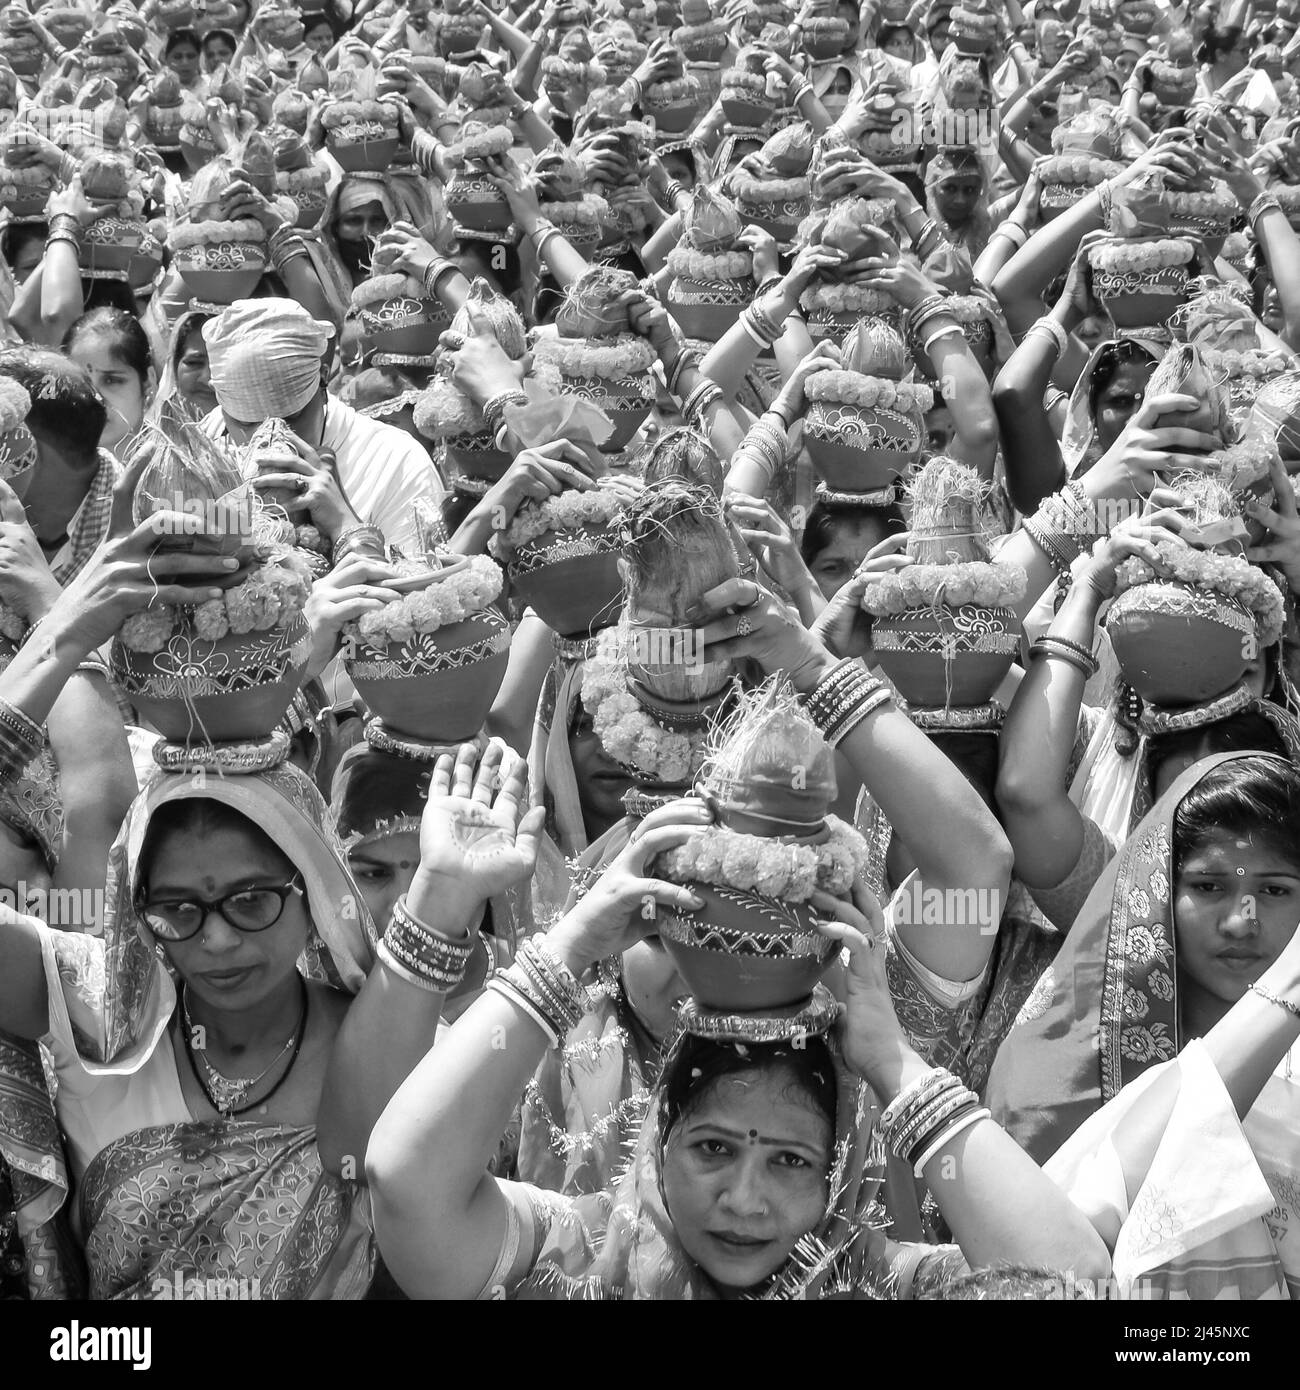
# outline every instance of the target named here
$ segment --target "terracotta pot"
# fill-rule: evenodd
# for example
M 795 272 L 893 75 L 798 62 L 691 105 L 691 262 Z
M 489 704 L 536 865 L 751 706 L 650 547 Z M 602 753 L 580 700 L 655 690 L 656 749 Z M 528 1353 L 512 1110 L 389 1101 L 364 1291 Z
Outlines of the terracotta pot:
M 864 315 L 864 310 L 849 310 L 838 312 L 818 307 L 808 312 L 806 316 L 809 334 L 814 344 L 827 340 L 841 347 L 846 337 Z M 899 315 L 896 307 L 882 311 L 875 311 L 869 316 L 883 318 L 895 327 L 899 327 Z
M 648 373 L 642 378 L 626 378 L 614 379 L 561 376 L 562 389 L 567 393 L 583 397 L 600 408 L 614 424 L 614 434 L 601 448 L 607 452 L 616 452 L 625 448 L 654 405 L 657 393 L 655 379 Z
M 843 54 L 849 37 L 849 24 L 842 19 L 824 18 L 802 29 L 800 41 L 804 52 L 815 61 L 827 61 Z
M 1132 2 L 1121 4 L 1117 13 L 1120 26 L 1128 33 L 1145 37 L 1151 33 L 1160 19 L 1160 9 L 1150 0 L 1132 0 Z
M 186 247 L 176 252 L 174 262 L 192 296 L 200 301 L 221 305 L 233 304 L 236 300 L 250 297 L 265 273 L 267 264 L 265 244 L 260 242 L 222 242 Z
M 873 619 L 872 643 L 880 667 L 908 704 L 928 708 L 970 707 L 988 702 L 1009 671 L 1020 646 L 1020 622 L 1012 610 L 968 605 L 955 607 L 941 606 Z
M 776 103 L 751 92 L 723 86 L 721 94 L 721 102 L 724 114 L 729 122 L 734 126 L 746 129 L 760 128 L 767 124 L 776 111 Z
M 147 235 L 147 229 L 143 223 L 109 216 L 102 218 L 93 223 L 83 232 L 80 262 L 82 273 L 91 277 L 106 276 L 125 276 Z
M 390 644 L 382 654 L 360 643 L 344 665 L 361 698 L 390 732 L 423 741 L 452 743 L 471 738 L 481 730 L 506 673 L 510 641 L 510 625 L 494 610 L 489 609 L 404 642 Z
M 1039 210 L 1044 221 L 1053 220 L 1072 207 L 1092 191 L 1088 186 L 1081 184 L 1046 184 L 1040 194 Z
M 789 904 L 768 896 L 692 881 L 684 886 L 704 900 L 704 907 L 692 914 L 659 911 L 659 936 L 693 996 L 703 1007 L 716 1010 L 758 1011 L 791 1005 L 811 994 L 839 949 L 815 930 L 816 913 L 808 904 Z
M 1110 316 L 1116 328 L 1125 329 L 1157 326 L 1164 323 L 1186 298 L 1188 266 L 1163 267 L 1157 272 L 1129 272 L 1113 273 L 1092 268 L 1092 285 L 1095 296 Z
M 686 61 L 691 64 L 716 64 L 726 52 L 730 42 L 727 34 L 708 30 L 706 26 L 684 26 L 675 33 L 675 40 Z
M 462 169 L 457 171 L 445 190 L 445 201 L 448 212 L 459 225 L 475 231 L 503 232 L 511 225 L 511 215 L 509 205 L 504 196 L 484 175 Z
M 681 97 L 663 105 L 657 103 L 647 95 L 644 105 L 646 115 L 653 118 L 657 131 L 670 136 L 685 133 L 695 124 L 700 113 L 702 92 Z
M 354 140 L 335 132 L 327 132 L 326 141 L 328 151 L 344 172 L 372 172 L 381 173 L 387 170 L 400 146 L 400 140 L 396 132 L 376 139 Z
M 299 613 L 287 628 L 227 636 L 213 643 L 183 632 L 175 633 L 161 652 L 149 653 L 134 652 L 115 640 L 111 653 L 114 679 L 138 711 L 168 740 L 175 743 L 247 741 L 267 738 L 282 717 L 299 686 L 312 649 L 311 632 L 305 617 Z
M 923 421 L 919 414 L 818 401 L 808 403 L 804 418 L 804 441 L 817 474 L 830 490 L 840 492 L 871 492 L 891 486 L 920 455 L 924 440 Z
M 688 69 L 697 79 L 701 83 L 706 101 L 711 106 L 719 97 L 721 90 L 723 68 L 716 58 L 701 57 L 697 58 L 688 54 Z M 726 36 L 722 35 L 723 42 L 717 53 L 718 58 L 726 51 Z
M 540 618 L 555 632 L 565 637 L 586 637 L 618 619 L 622 589 L 617 563 L 622 551 L 618 534 L 605 527 L 585 527 L 577 531 L 549 531 L 520 547 L 507 567 L 512 590 L 520 602 L 533 608 Z
M 591 222 L 565 221 L 548 209 L 548 204 L 542 203 L 541 208 L 543 216 L 548 216 L 572 247 L 585 256 L 594 251 L 601 241 L 603 233 L 601 224 Z
M 738 208 L 746 222 L 754 224 L 767 231 L 781 243 L 787 243 L 793 241 L 798 232 L 799 226 L 810 210 L 811 202 L 809 198 L 773 202 L 753 202 L 738 200 Z
M 441 56 L 448 57 L 471 52 L 478 48 L 484 25 L 472 15 L 447 17 L 436 33 Z
M 644 691 L 655 710 L 670 715 L 670 723 L 689 722 L 702 712 L 702 706 L 727 687 L 733 674 L 733 664 L 729 659 L 705 662 L 696 630 L 688 628 L 667 628 L 658 623 L 640 621 L 631 613 L 627 626 L 629 635 L 628 674 Z
M 701 280 L 679 276 L 670 281 L 665 305 L 687 337 L 711 343 L 716 342 L 737 322 L 743 309 L 753 301 L 757 286 L 751 276 L 733 280 Z
M 277 191 L 291 197 L 298 209 L 298 216 L 294 226 L 299 230 L 311 230 L 317 227 L 324 213 L 328 200 L 328 189 L 323 183 L 319 188 L 299 188 L 290 193 L 287 189 Z
M 1162 105 L 1177 107 L 1186 107 L 1194 101 L 1197 82 L 1197 73 L 1194 67 L 1178 70 L 1183 75 L 1166 77 L 1158 75 L 1154 69 L 1150 74 L 1150 89 Z
M 1105 623 L 1123 677 L 1146 702 L 1165 708 L 1202 703 L 1226 692 L 1243 677 L 1256 639 L 1254 617 L 1232 598 L 1206 590 L 1163 580 L 1129 588 L 1112 602 Z
M 431 355 L 437 347 L 440 336 L 449 325 L 448 315 L 440 303 L 428 299 L 402 296 L 370 305 L 358 312 L 357 317 L 365 352 L 422 357 Z
M 43 220 L 47 202 L 53 186 L 26 186 L 17 187 L 15 196 L 8 199 L 5 205 L 12 221 L 22 221 Z
M 494 438 L 485 430 L 477 434 L 452 436 L 445 440 L 449 472 L 468 478 L 484 480 L 492 483 L 500 480 L 513 461 L 514 455 L 496 448 Z

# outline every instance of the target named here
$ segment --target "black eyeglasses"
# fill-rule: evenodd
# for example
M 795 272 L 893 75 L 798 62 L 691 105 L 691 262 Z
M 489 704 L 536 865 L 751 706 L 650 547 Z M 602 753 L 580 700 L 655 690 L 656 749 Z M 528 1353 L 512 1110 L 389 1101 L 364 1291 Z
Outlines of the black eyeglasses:
M 242 889 L 216 900 L 193 898 L 180 901 L 151 903 L 138 899 L 136 905 L 139 913 L 156 936 L 171 942 L 187 941 L 201 930 L 209 915 L 214 912 L 235 929 L 249 934 L 267 930 L 279 920 L 291 895 L 301 897 L 305 891 L 301 880 L 296 878 L 288 884 Z

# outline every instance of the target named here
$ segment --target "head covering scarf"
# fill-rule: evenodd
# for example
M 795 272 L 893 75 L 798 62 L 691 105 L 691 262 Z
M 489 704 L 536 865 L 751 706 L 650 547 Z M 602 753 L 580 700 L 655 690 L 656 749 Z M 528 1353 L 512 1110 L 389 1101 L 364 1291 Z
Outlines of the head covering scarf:
M 718 1292 L 681 1246 L 666 1205 L 662 1184 L 664 1120 L 659 1091 L 653 1096 L 628 1169 L 612 1191 L 571 1200 L 577 1220 L 568 1220 L 558 1204 L 536 1265 L 516 1291 L 516 1296 L 574 1299 L 713 1299 Z M 835 1139 L 826 1208 L 819 1223 L 756 1296 L 769 1300 L 813 1299 L 836 1295 L 876 1296 L 887 1291 L 888 1276 L 882 1212 L 878 1199 L 883 1179 L 883 1151 L 873 1129 L 871 1093 L 845 1063 L 836 1039 L 828 1039 L 836 1086 Z M 593 1259 L 590 1238 L 600 1232 L 599 1250 Z M 670 1053 L 664 1074 L 674 1063 Z
M 191 309 L 183 313 L 176 321 L 169 334 L 158 389 L 148 412 L 148 419 L 155 423 L 167 419 L 180 419 L 196 423 L 205 417 L 208 409 L 198 407 L 187 401 L 180 391 L 177 379 L 178 366 L 187 339 L 195 327 L 207 322 L 213 316 L 208 311 Z
M 1269 755 L 1230 753 L 1202 760 L 1184 772 L 1144 818 L 1096 883 L 1053 966 L 1044 974 L 994 1061 L 986 1099 L 995 1117 L 1038 1162 L 1045 1162 L 1093 1112 L 1151 1067 L 1174 1057 L 1183 1045 L 1178 1006 L 1177 945 L 1174 915 L 1175 870 L 1174 824 L 1179 805 L 1209 773 L 1229 763 Z
M 1106 340 L 1093 351 L 1070 396 L 1061 445 L 1062 460 L 1071 476 L 1086 462 L 1095 462 L 1096 446 L 1096 428 L 1091 393 L 1093 379 L 1103 354 L 1123 343 L 1131 343 L 1147 354 L 1154 363 L 1159 361 L 1164 351 L 1164 343 L 1134 337 L 1119 337 Z
M 255 423 L 271 417 L 288 418 L 301 412 L 320 389 L 322 361 L 334 333 L 333 325 L 314 319 L 298 302 L 289 299 L 237 300 L 204 326 L 203 335 L 208 347 L 212 386 L 223 411 L 238 422 Z

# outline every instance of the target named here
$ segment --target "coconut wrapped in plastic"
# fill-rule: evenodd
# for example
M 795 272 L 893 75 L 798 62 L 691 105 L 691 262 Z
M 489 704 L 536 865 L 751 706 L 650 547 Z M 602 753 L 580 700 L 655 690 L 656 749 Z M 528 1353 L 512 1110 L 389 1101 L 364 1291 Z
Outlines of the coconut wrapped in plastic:
M 600 265 L 591 267 L 570 286 L 554 321 L 559 336 L 539 335 L 533 347 L 533 375 L 556 391 L 575 393 L 594 403 L 614 424 L 614 433 L 605 446 L 612 451 L 625 448 L 653 406 L 657 390 L 651 371 L 656 353 L 646 340 L 631 331 L 624 296 L 637 289 L 639 283 L 631 273 Z
M 168 242 L 176 265 L 191 295 L 200 302 L 225 305 L 250 296 L 265 273 L 268 259 L 266 231 L 261 222 L 253 218 L 231 219 L 224 217 L 225 192 L 232 180 L 232 167 L 223 159 L 204 166 L 196 173 L 190 187 L 187 217 L 172 226 Z
M 818 891 L 848 899 L 852 884 L 868 863 L 868 848 L 860 833 L 828 812 L 837 792 L 833 755 L 784 676 L 777 676 L 755 691 L 739 697 L 734 711 L 711 733 L 697 790 L 715 810 L 715 822 L 685 845 L 660 855 L 651 868 L 656 877 L 687 886 L 704 904 L 694 911 L 660 911 L 658 933 L 692 994 L 686 1009 L 687 1026 L 706 1030 L 724 1027 L 730 1035 L 745 1036 L 745 1021 L 756 1019 L 755 1037 L 770 1035 L 772 1013 L 806 1015 L 819 1007 L 834 1009 L 819 982 L 837 954 L 818 929 L 811 898 Z
M 171 70 L 165 70 L 150 81 L 146 89 L 146 102 L 145 135 L 159 152 L 168 153 L 178 151 L 180 131 L 185 119 L 183 95 L 179 80 Z
M 115 20 L 107 19 L 98 29 L 83 40 L 80 50 L 80 65 L 84 80 L 104 76 L 112 81 L 119 95 L 126 97 L 133 90 L 140 72 L 140 60 L 123 31 Z
M 1115 597 L 1104 621 L 1123 679 L 1148 706 L 1180 710 L 1217 700 L 1240 687 L 1252 659 L 1281 638 L 1285 606 L 1275 581 L 1239 553 L 1247 529 L 1240 516 L 1240 495 L 1213 477 L 1180 474 L 1172 483 L 1187 503 L 1193 544 L 1181 538 L 1156 543 L 1162 565 L 1159 573 L 1140 557 L 1129 557 L 1117 568 Z
M 1021 566 L 988 558 L 992 536 L 987 507 L 991 487 L 972 468 L 948 458 L 936 456 L 919 469 L 908 488 L 912 514 L 906 553 L 913 563 L 874 582 L 865 592 L 861 606 L 873 616 L 873 647 L 881 668 L 911 709 L 938 711 L 982 709 L 987 705 L 1009 671 L 1020 645 L 1020 623 L 1014 608 L 1024 595 L 1027 579 Z
M 284 537 L 283 512 L 269 509 L 243 474 L 242 464 L 188 423 L 149 427 L 137 455 L 146 457 L 132 509 L 139 520 L 163 509 L 198 519 L 199 533 L 177 537 L 184 548 L 233 555 L 245 561 L 237 579 L 219 597 L 194 606 L 153 605 L 127 619 L 114 641 L 111 662 L 115 683 L 181 757 L 195 745 L 252 745 L 235 750 L 230 770 L 254 770 L 262 753 L 272 749 L 274 731 L 299 685 L 313 645 L 304 610 L 311 586 L 311 565 Z
M 853 497 L 865 505 L 891 501 L 900 480 L 919 459 L 925 442 L 924 414 L 933 407 L 934 395 L 930 387 L 908 381 L 911 365 L 903 338 L 888 319 L 871 317 L 860 319 L 844 340 L 840 368 L 819 372 L 807 380 L 804 443 L 826 493 Z
M 1199 290 L 1171 319 L 1170 325 L 1177 335 L 1196 348 L 1210 377 L 1227 390 L 1231 415 L 1239 430 L 1244 424 L 1262 388 L 1270 381 L 1297 365 L 1294 355 L 1284 350 L 1264 347 L 1259 338 L 1259 323 L 1252 310 L 1229 286 L 1216 281 Z
M 1151 399 L 1171 392 L 1196 398 L 1200 402 L 1196 410 L 1159 418 L 1156 426 L 1177 424 L 1181 428 L 1197 430 L 1214 436 L 1223 447 L 1235 440 L 1237 431 L 1231 417 L 1230 400 L 1225 382 L 1211 371 L 1198 348 L 1194 345 L 1175 343 L 1169 347 L 1148 382 L 1146 393 Z
M 41 10 L 41 22 L 63 49 L 75 49 L 92 27 L 92 16 L 87 10 L 75 5 L 48 5 Z
M 454 385 L 446 365 L 417 399 L 412 416 L 415 427 L 423 437 L 445 442 L 448 471 L 461 490 L 480 494 L 503 476 L 513 459 L 513 454 L 497 447 L 477 405 Z M 516 361 L 523 357 L 527 346 L 525 325 L 514 305 L 480 277 L 472 282 L 465 301 L 451 321 L 448 335 L 453 342 L 462 341 L 476 323 L 488 325 L 507 356 Z
M 6 7 L 0 14 L 0 53 L 18 76 L 33 77 L 40 73 L 45 64 L 46 54 L 44 44 L 31 25 L 29 13 L 20 5 L 15 4 Z
M 666 265 L 673 277 L 667 291 L 666 306 L 688 338 L 716 342 L 735 323 L 756 292 L 752 254 L 736 244 L 746 222 L 736 202 L 703 183 L 695 188 L 678 245 L 668 255 Z
M 14 125 L 0 135 L 0 206 L 4 206 L 12 223 L 26 223 L 44 221 L 46 203 L 55 186 L 55 173 L 44 163 L 33 158 L 27 133 L 22 125 Z

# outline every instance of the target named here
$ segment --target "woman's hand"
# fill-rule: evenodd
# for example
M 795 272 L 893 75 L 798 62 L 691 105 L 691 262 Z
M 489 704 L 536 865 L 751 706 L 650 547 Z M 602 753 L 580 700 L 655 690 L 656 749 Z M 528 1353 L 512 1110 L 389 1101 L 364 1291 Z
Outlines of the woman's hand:
M 1183 129 L 1167 129 L 1158 135 L 1150 148 L 1137 157 L 1126 169 L 1111 180 L 1112 187 L 1121 187 L 1131 184 L 1152 170 L 1161 170 L 1170 179 L 1169 187 L 1180 191 L 1196 181 L 1200 172 L 1200 158 L 1190 133 Z
M 52 193 L 47 201 L 46 212 L 47 220 L 57 215 L 70 215 L 75 217 L 83 230 L 108 213 L 110 208 L 96 209 L 85 195 L 80 174 L 78 174 L 62 189 Z
M 826 247 L 816 242 L 800 250 L 796 255 L 782 283 L 782 291 L 788 296 L 798 297 L 821 271 L 837 267 L 842 267 L 846 259 L 846 254 L 842 249 Z
M 222 202 L 226 217 L 230 220 L 253 219 L 260 223 L 269 236 L 285 224 L 286 218 L 277 206 L 245 179 L 237 176 L 224 191 Z
M 338 650 L 343 627 L 370 612 L 376 611 L 399 598 L 397 592 L 384 587 L 384 581 L 393 576 L 394 570 L 386 563 L 364 555 L 354 554 L 347 557 L 335 568 L 314 583 L 305 608 L 305 614 L 312 633 L 313 647 L 305 679 L 311 679 L 322 672 Z
M 643 89 L 656 83 L 672 79 L 680 73 L 681 64 L 679 55 L 668 38 L 657 38 L 650 46 L 645 58 L 633 73 L 633 78 Z
M 1095 230 L 1086 234 L 1080 241 L 1056 306 L 1065 317 L 1071 329 L 1088 318 L 1100 314 L 1101 310 L 1092 291 L 1090 262 L 1088 258 L 1091 248 L 1110 239 L 1109 234 L 1101 230 Z
M 823 339 L 796 365 L 779 393 L 778 403 L 783 406 L 795 417 L 802 414 L 805 402 L 805 386 L 810 378 L 822 371 L 839 368 L 842 356 L 840 349 L 828 339 Z
M 833 663 L 833 659 L 815 635 L 803 626 L 796 613 L 753 579 L 733 578 L 707 592 L 689 616 L 700 623 L 700 640 L 706 651 L 705 659 L 710 662 L 745 657 L 755 660 L 767 675 L 785 671 L 796 689 L 805 693 L 812 690 Z
M 53 575 L 28 520 L 22 503 L 7 483 L 0 479 L 0 600 L 33 625 L 43 618 L 59 597 L 61 589 Z
M 545 445 L 526 450 L 517 455 L 501 479 L 490 488 L 479 505 L 490 515 L 493 529 L 501 532 L 511 524 L 520 506 L 527 501 L 544 501 L 566 489 L 591 490 L 597 485 L 585 470 L 586 459 L 581 449 L 566 440 L 557 440 Z
M 577 975 L 607 956 L 620 955 L 645 936 L 657 933 L 659 909 L 689 913 L 702 907 L 704 901 L 685 887 L 652 877 L 651 866 L 658 855 L 680 846 L 705 829 L 714 818 L 707 804 L 689 797 L 656 809 L 638 825 L 627 845 L 605 869 L 586 894 L 547 935 L 547 943 Z
M 371 258 L 372 267 L 391 272 L 404 272 L 422 282 L 427 271 L 437 257 L 435 249 L 410 222 L 399 221 L 394 223 L 380 235 Z
M 787 87 L 794 81 L 798 74 L 792 64 L 778 54 L 772 53 L 765 59 L 763 69 L 764 73 L 775 73 Z
M 491 739 L 480 757 L 475 743 L 462 744 L 453 760 L 451 754 L 441 754 L 434 766 L 420 830 L 420 862 L 406 900 L 410 911 L 420 921 L 444 920 L 452 903 L 468 912 L 498 894 L 527 881 L 535 870 L 545 812 L 540 806 L 522 815 L 528 764 L 498 739 Z
M 1165 565 L 1156 547 L 1159 543 L 1177 540 L 1189 521 L 1176 509 L 1180 504 L 1176 494 L 1161 489 L 1152 494 L 1152 501 L 1170 503 L 1148 509 L 1138 516 L 1126 518 L 1117 525 L 1106 538 L 1096 545 L 1086 571 L 1087 579 L 1100 597 L 1111 597 L 1115 593 L 1117 568 L 1127 558 L 1135 556 L 1146 562 L 1158 574 L 1165 573 Z
M 1208 164 L 1226 183 L 1243 208 L 1248 208 L 1265 188 L 1264 182 L 1252 169 L 1244 152 L 1222 134 L 1208 125 L 1202 131 L 1204 156 Z
M 542 215 L 536 190 L 525 180 L 519 165 L 508 154 L 484 160 L 484 166 L 488 179 L 502 194 L 509 205 L 513 221 L 523 230 L 529 231 Z
M 648 341 L 661 359 L 675 357 L 679 346 L 672 320 L 663 304 L 640 291 L 629 291 L 624 298 L 628 306 L 629 325 L 632 331 Z
M 1043 176 L 1042 169 L 1047 157 L 1043 156 L 1035 160 L 1021 193 L 1014 212 L 1007 220 L 1019 226 L 1027 233 L 1031 233 L 1041 225 L 1041 198 L 1043 187 Z
M 1222 446 L 1216 437 L 1203 431 L 1172 425 L 1155 425 L 1162 417 L 1194 411 L 1202 404 L 1197 397 L 1174 393 L 1147 398 L 1131 418 L 1118 439 L 1089 472 L 1103 490 L 1092 495 L 1121 495 L 1130 490 L 1145 496 L 1162 482 L 1162 475 L 1203 466 L 1205 455 Z M 1199 451 L 1186 454 L 1180 450 Z
M 900 260 L 891 260 L 887 257 L 869 257 L 861 262 L 863 269 L 856 281 L 861 285 L 881 289 L 889 293 L 904 310 L 913 308 L 928 296 L 940 293 L 935 285 L 918 269 Z
M 733 492 L 727 499 L 728 512 L 758 563 L 776 585 L 792 598 L 816 585 L 790 529 L 767 500 Z
M 779 272 L 779 254 L 776 239 L 768 230 L 748 224 L 736 239 L 737 247 L 749 250 L 753 258 L 753 280 L 760 286 Z
M 405 59 L 391 58 L 383 65 L 382 73 L 403 83 L 403 94 L 412 110 L 428 118 L 438 117 L 446 110 L 446 106 L 424 79 L 413 70 Z
M 901 553 L 909 538 L 906 532 L 886 538 L 870 550 L 854 577 L 837 591 L 812 626 L 813 633 L 835 659 L 871 657 L 871 616 L 862 608 L 862 600 L 870 584 L 879 578 L 911 564 L 911 557 Z
M 902 1056 L 911 1050 L 895 1014 L 886 972 L 887 939 L 883 912 L 866 885 L 859 882 L 853 885 L 851 904 L 821 892 L 814 893 L 812 903 L 826 916 L 818 922 L 818 931 L 842 945 L 845 968 L 845 1010 L 839 1024 L 841 1045 L 846 1062 L 887 1102 L 891 1098 Z
M 480 406 L 496 396 L 519 388 L 524 376 L 524 363 L 512 361 L 497 340 L 485 315 L 476 306 L 468 305 L 465 310 L 470 322 L 470 330 L 462 340 L 456 339 L 452 367 L 452 382 Z
M 1252 501 L 1247 504 L 1248 514 L 1268 527 L 1270 534 L 1267 540 L 1247 550 L 1247 558 L 1253 562 L 1274 564 L 1283 572 L 1293 592 L 1300 590 L 1300 517 L 1292 482 L 1276 453 L 1270 462 L 1270 473 L 1275 493 L 1274 506 L 1270 508 L 1262 502 Z
M 348 527 L 358 525 L 360 521 L 347 498 L 338 475 L 336 458 L 332 452 L 314 448 L 299 436 L 290 432 L 299 454 L 297 461 L 277 459 L 252 481 L 257 490 L 280 489 L 291 491 L 295 496 L 281 503 L 289 513 L 308 511 L 313 524 L 329 539 L 335 539 Z
M 39 164 L 48 168 L 57 174 L 63 166 L 64 153 L 59 146 L 41 134 L 27 122 L 17 119 L 6 129 L 6 138 L 11 147 L 15 167 L 31 167 Z

